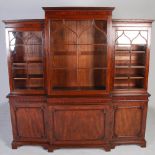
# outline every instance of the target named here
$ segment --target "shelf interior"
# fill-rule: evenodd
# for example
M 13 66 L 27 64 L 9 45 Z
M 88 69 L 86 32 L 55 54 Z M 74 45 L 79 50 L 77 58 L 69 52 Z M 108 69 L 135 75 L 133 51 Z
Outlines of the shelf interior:
M 146 61 L 145 63 L 146 58 L 147 46 L 147 31 L 142 31 L 136 30 L 138 31 L 126 30 L 116 30 L 116 34 L 115 39 L 116 37 L 114 49 L 115 49 L 115 62 L 114 81 L 114 89 L 118 89 L 122 90 L 127 89 L 143 89 L 144 87 L 145 79 Z
M 103 20 L 75 20 L 77 21 L 71 20 L 51 20 L 50 25 L 51 35 L 52 37 L 50 45 L 51 53 L 51 64 L 52 84 L 51 88 L 54 90 L 106 90 L 107 61 L 107 22 Z
M 11 55 L 12 72 L 13 82 L 13 86 L 15 90 L 26 89 L 30 89 L 43 90 L 44 88 L 44 80 L 43 61 L 43 49 L 42 36 L 42 32 L 40 31 L 16 31 L 11 32 L 10 30 L 9 34 L 9 38 L 10 38 L 9 44 Z

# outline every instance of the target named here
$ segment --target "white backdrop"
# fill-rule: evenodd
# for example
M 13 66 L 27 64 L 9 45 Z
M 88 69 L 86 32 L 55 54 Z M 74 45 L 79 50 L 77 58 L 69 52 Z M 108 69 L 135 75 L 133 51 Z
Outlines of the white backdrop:
M 25 0 L 0 0 L 0 149 L 0 155 L 15 155 L 35 154 L 39 155 L 48 154 L 47 152 L 39 148 L 28 148 L 22 147 L 16 151 L 10 150 L 11 136 L 11 130 L 9 112 L 9 108 L 7 104 L 3 104 L 7 102 L 6 96 L 9 91 L 8 77 L 7 70 L 7 63 L 6 58 L 7 60 L 5 41 L 5 32 L 4 25 L 1 20 L 12 19 L 29 19 L 44 18 L 44 13 L 41 7 L 50 6 L 108 6 L 112 6 L 116 7 L 113 13 L 113 18 L 142 19 L 155 19 L 155 0 L 84 0 Z M 136 146 L 128 147 L 130 146 L 124 147 L 118 147 L 109 154 L 121 154 L 119 155 L 127 154 L 131 154 L 152 155 L 155 150 L 155 146 L 154 148 L 155 142 L 155 125 L 154 121 L 155 117 L 155 61 L 155 43 L 154 45 L 155 37 L 155 22 L 152 29 L 152 42 L 150 60 L 149 88 L 149 92 L 152 96 L 150 98 L 148 117 L 147 127 L 146 138 L 148 142 L 148 147 L 144 150 Z M 76 150 L 78 151 L 67 150 L 67 152 L 61 150 L 53 153 L 58 155 L 60 152 L 67 155 L 69 154 L 73 155 L 74 154 L 83 154 L 87 155 L 96 154 L 101 154 L 105 153 L 100 150 L 93 151 L 89 150 Z

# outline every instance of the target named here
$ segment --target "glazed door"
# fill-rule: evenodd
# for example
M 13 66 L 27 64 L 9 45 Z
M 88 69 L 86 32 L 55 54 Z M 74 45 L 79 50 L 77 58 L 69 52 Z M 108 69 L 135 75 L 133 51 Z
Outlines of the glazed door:
M 75 95 L 80 94 L 93 94 L 97 93 L 102 94 L 107 92 L 108 86 L 107 87 L 108 79 L 108 65 L 107 61 L 108 57 L 108 51 L 107 24 L 107 20 L 50 20 L 49 25 L 50 34 L 50 38 L 49 43 L 50 43 L 49 58 L 50 66 L 48 71 L 50 75 L 50 84 L 49 88 L 50 94 L 55 95 L 64 95 L 71 94 Z
M 139 91 L 146 91 L 147 89 L 148 78 L 149 62 L 149 58 L 150 38 L 150 28 L 146 27 L 141 27 L 138 25 L 135 27 L 128 27 L 130 26 L 122 27 L 116 27 L 114 30 L 115 37 L 114 42 L 115 40 L 114 48 L 115 54 L 114 59 L 115 57 L 114 68 L 115 68 L 114 73 L 114 80 L 113 89 L 116 91 L 125 91 L 123 90 L 132 91 L 136 90 Z
M 7 35 L 9 39 L 8 42 L 9 63 L 10 78 L 11 92 L 16 93 L 30 94 L 35 93 L 40 94 L 44 93 L 44 71 L 43 50 L 43 33 L 41 30 L 29 29 L 28 30 L 22 29 L 13 29 L 9 28 L 11 29 L 7 29 Z

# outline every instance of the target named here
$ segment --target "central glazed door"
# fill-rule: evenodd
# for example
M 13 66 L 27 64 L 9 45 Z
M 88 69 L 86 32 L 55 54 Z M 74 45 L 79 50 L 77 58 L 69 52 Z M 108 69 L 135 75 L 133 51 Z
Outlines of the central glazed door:
M 51 77 L 51 83 L 50 87 L 51 91 L 81 91 L 87 90 L 91 91 L 96 90 L 101 90 L 105 92 L 106 88 L 107 62 L 107 21 L 95 20 L 72 21 L 70 20 L 50 20 L 50 36 L 51 34 L 50 43 L 50 55 L 51 65 L 50 69 Z
M 111 78 L 110 77 L 111 53 L 110 47 L 111 43 L 110 33 L 111 27 L 111 15 L 103 15 L 96 17 L 94 13 L 93 18 L 89 14 L 87 18 L 82 19 L 79 17 L 69 15 L 65 13 L 57 18 L 55 12 L 51 11 L 53 14 L 46 16 L 46 44 L 48 48 L 47 51 L 47 71 L 49 79 L 48 82 L 48 94 L 51 95 L 99 95 L 108 94 L 110 90 L 110 86 L 109 88 Z M 75 13 L 73 10 L 73 14 Z

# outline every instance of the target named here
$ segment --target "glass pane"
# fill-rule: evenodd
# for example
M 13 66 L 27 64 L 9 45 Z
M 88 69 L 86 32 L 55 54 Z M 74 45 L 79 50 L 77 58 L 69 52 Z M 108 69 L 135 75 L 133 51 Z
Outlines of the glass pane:
M 79 56 L 78 61 L 79 59 L 79 68 L 106 68 L 107 66 L 107 47 L 104 45 L 79 45 L 79 54 L 80 52 Z
M 15 79 L 17 78 L 12 79 L 15 81 L 13 81 L 14 89 L 27 89 L 28 83 L 27 79 L 22 78 L 18 79 L 19 78 Z
M 117 52 L 115 55 L 115 65 L 118 66 L 129 66 L 130 62 L 130 56 L 129 52 Z
M 77 63 L 75 63 L 77 60 L 77 51 L 76 53 L 77 48 L 76 45 L 60 45 L 60 46 L 55 48 L 55 44 L 53 47 L 52 67 L 57 68 L 77 68 Z
M 28 87 L 32 89 L 43 89 L 44 83 L 44 82 L 43 78 L 30 78 L 29 80 Z
M 78 74 L 78 78 L 80 87 L 82 88 L 83 86 L 83 89 L 87 89 L 102 90 L 106 88 L 106 70 L 100 69 L 79 69 Z
M 117 31 L 116 34 L 117 38 L 116 42 L 118 45 L 122 45 L 120 44 L 124 45 L 131 44 L 131 39 L 130 41 L 129 35 L 128 37 L 124 31 Z
M 42 63 L 29 63 L 27 66 L 27 70 L 29 77 L 43 77 L 43 67 Z
M 114 89 L 128 89 L 129 88 L 128 79 L 115 79 L 114 82 Z
M 43 89 L 44 85 L 44 81 L 43 76 L 44 78 L 43 71 L 43 55 L 42 53 L 43 49 L 42 36 L 42 32 L 36 31 L 21 31 L 23 32 L 17 31 L 12 31 L 14 32 L 9 32 L 9 43 L 12 67 L 13 82 L 13 86 L 15 90 L 18 89 Z
M 134 66 L 145 66 L 145 53 L 143 52 L 136 52 L 138 53 L 134 52 L 132 53 L 131 54 L 131 65 Z
M 37 61 L 42 60 L 42 32 L 9 32 L 9 40 L 10 49 L 13 59 L 14 62 L 33 61 Z
M 58 69 L 53 69 L 52 76 L 53 74 L 52 84 L 53 82 L 53 89 L 56 90 L 60 89 L 64 90 L 75 89 L 77 88 L 77 71 L 75 70 Z
M 61 90 L 106 90 L 106 80 L 107 58 L 107 22 L 100 20 L 78 20 L 74 21 L 66 20 L 51 20 L 50 25 L 50 30 L 51 36 L 50 40 L 51 58 L 52 70 L 51 68 L 52 76 L 52 89 Z
M 19 78 L 22 77 L 20 78 L 24 77 L 23 78 L 25 77 L 26 79 L 27 75 L 27 65 L 24 63 L 13 63 L 12 70 L 13 78 L 17 78 L 15 77 Z
M 122 29 L 121 31 L 117 31 L 116 34 L 117 40 L 116 38 L 116 43 L 119 44 L 147 44 L 147 38 L 148 40 L 147 35 L 147 31 L 140 31 L 136 30 L 134 31 L 130 30 L 132 31 L 125 30 L 123 31 Z
M 130 79 L 129 87 L 133 89 L 137 89 L 136 88 L 138 89 L 143 88 L 144 78 L 140 78 L 142 79 Z

